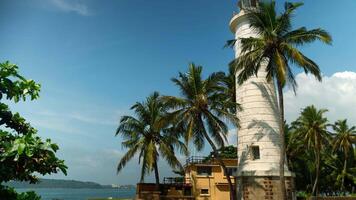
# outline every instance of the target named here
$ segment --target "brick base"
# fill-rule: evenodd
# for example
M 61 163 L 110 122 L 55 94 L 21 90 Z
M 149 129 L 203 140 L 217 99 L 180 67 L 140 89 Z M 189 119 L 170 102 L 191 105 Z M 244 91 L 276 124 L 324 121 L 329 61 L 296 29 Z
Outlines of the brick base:
M 279 177 L 240 177 L 240 184 L 239 193 L 238 195 L 240 200 L 281 200 L 280 191 L 280 186 Z M 285 177 L 286 181 L 287 199 L 290 200 L 295 200 L 295 189 L 294 182 L 292 177 Z

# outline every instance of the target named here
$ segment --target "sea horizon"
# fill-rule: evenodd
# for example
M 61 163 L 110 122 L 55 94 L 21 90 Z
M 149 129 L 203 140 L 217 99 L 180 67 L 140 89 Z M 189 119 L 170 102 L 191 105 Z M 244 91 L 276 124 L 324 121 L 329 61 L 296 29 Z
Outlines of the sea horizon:
M 22 192 L 33 191 L 40 195 L 42 200 L 86 200 L 94 198 L 122 198 L 127 199 L 134 198 L 136 191 L 134 188 L 127 189 L 109 188 L 14 188 L 18 192 Z

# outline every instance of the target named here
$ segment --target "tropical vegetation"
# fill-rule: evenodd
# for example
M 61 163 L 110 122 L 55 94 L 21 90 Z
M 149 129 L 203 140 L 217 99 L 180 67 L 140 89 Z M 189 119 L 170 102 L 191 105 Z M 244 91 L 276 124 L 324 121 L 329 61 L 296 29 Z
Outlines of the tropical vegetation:
M 147 98 L 145 102 L 138 102 L 131 107 L 134 112 L 135 116 L 126 115 L 121 118 L 119 127 L 117 128 L 116 135 L 121 135 L 124 139 L 122 146 L 128 150 L 119 162 L 117 169 L 118 174 L 122 170 L 129 160 L 130 161 L 137 153 L 141 167 L 141 176 L 140 181 L 143 182 L 146 174 L 154 171 L 157 189 L 159 188 L 160 178 L 159 180 L 158 161 L 160 156 L 164 158 L 171 167 L 181 169 L 182 167 L 175 154 L 175 150 L 177 150 L 184 154 L 188 152 L 186 145 L 182 142 L 179 139 L 174 131 L 174 127 L 172 127 L 168 117 L 169 108 L 161 98 L 158 92 L 155 92 Z
M 303 141 L 304 146 L 308 149 L 313 151 L 315 164 L 315 179 L 312 190 L 312 194 L 317 197 L 318 193 L 318 184 L 320 172 L 320 163 L 321 159 L 320 157 L 321 151 L 325 149 L 330 141 L 330 136 L 327 131 L 328 121 L 324 114 L 328 111 L 325 109 L 317 110 L 313 105 L 308 107 L 304 108 L 302 112 L 300 117 L 293 123 L 293 127 L 296 129 L 294 137 L 297 137 L 294 139 Z
M 342 172 L 338 174 L 337 179 L 340 186 L 340 191 L 345 191 L 345 178 L 354 176 L 351 174 L 355 174 L 356 167 L 355 164 L 350 166 L 354 166 L 354 171 L 350 173 L 348 170 L 348 163 L 349 158 L 355 156 L 354 153 L 354 145 L 353 140 L 356 136 L 356 128 L 355 126 L 349 127 L 349 126 L 346 119 L 342 120 L 339 120 L 332 126 L 334 131 L 333 150 L 334 153 L 338 152 L 343 154 L 344 163 L 343 166 Z M 352 162 L 354 162 L 353 159 Z
M 5 102 L 11 101 L 17 104 L 20 100 L 24 101 L 28 99 L 34 100 L 39 97 L 40 85 L 32 80 L 29 80 L 19 74 L 18 66 L 7 61 L 0 64 L 0 125 L 2 126 L 0 130 L 0 191 L 1 197 L 9 200 L 16 199 L 24 199 L 28 197 L 30 199 L 38 199 L 34 193 L 18 194 L 10 188 L 2 186 L 3 183 L 13 180 L 24 181 L 28 181 L 35 184 L 38 180 L 37 174 L 43 175 L 61 172 L 66 173 L 67 168 L 64 163 L 64 161 L 57 158 L 55 154 L 59 147 L 49 139 L 43 140 L 37 135 L 37 130 L 33 127 L 18 113 L 13 113 Z
M 259 36 L 227 41 L 227 46 L 234 47 L 239 44 L 242 50 L 241 56 L 231 62 L 227 73 L 221 72 L 213 73 L 205 78 L 203 76 L 203 67 L 190 63 L 187 73 L 179 73 L 177 78 L 172 78 L 172 82 L 176 85 L 180 92 L 179 96 L 160 96 L 156 93 L 150 96 L 145 103 L 137 103 L 132 107 L 137 117 L 124 116 L 121 120 L 117 133 L 126 139 L 122 144 L 128 151 L 119 163 L 118 172 L 122 169 L 131 158 L 138 153 L 142 165 L 141 182 L 147 173 L 155 170 L 156 178 L 156 184 L 159 184 L 157 161 L 160 154 L 164 157 L 173 168 L 180 166 L 175 154 L 179 151 L 184 154 L 188 153 L 187 146 L 192 145 L 198 150 L 202 149 L 207 141 L 213 151 L 207 156 L 218 160 L 225 173 L 227 169 L 221 158 L 237 158 L 236 147 L 230 146 L 225 146 L 230 125 L 238 126 L 239 121 L 236 114 L 241 109 L 236 100 L 236 84 L 243 84 L 246 80 L 262 71 L 266 72 L 266 81 L 275 86 L 278 96 L 280 119 L 281 152 L 280 165 L 280 174 L 282 193 L 282 198 L 286 198 L 284 178 L 285 153 L 287 157 L 287 166 L 296 174 L 295 181 L 297 191 L 301 194 L 316 196 L 320 194 L 327 195 L 343 195 L 353 193 L 356 186 L 356 173 L 355 126 L 349 126 L 346 120 L 340 120 L 331 125 L 326 116 L 327 109 L 319 109 L 314 106 L 304 108 L 297 119 L 289 124 L 285 122 L 283 89 L 288 85 L 296 92 L 297 85 L 293 72 L 293 67 L 301 69 L 306 73 L 311 73 L 317 80 L 322 81 L 321 72 L 318 65 L 300 51 L 300 47 L 317 40 L 330 45 L 333 39 L 326 31 L 320 28 L 309 30 L 304 27 L 292 29 L 292 17 L 297 9 L 303 3 L 286 3 L 282 14 L 277 14 L 275 1 L 261 2 L 258 9 L 246 9 L 247 16 L 251 26 Z M 230 193 L 230 199 L 236 199 L 236 192 L 229 177 L 227 177 Z M 167 145 L 164 138 L 168 138 L 172 142 L 170 151 L 162 152 L 160 145 Z M 180 167 L 174 171 L 178 174 L 185 175 Z
M 235 146 L 231 145 L 222 147 L 219 149 L 218 150 L 220 157 L 224 159 L 237 159 L 237 148 Z M 215 157 L 213 151 L 211 151 L 209 155 L 205 158 L 208 160 L 209 160 Z
M 331 125 L 325 114 L 327 109 L 318 109 L 314 106 L 309 106 L 303 109 L 299 117 L 289 125 L 286 125 L 285 129 L 287 145 L 287 158 L 289 168 L 296 174 L 295 181 L 297 190 L 306 192 L 314 196 L 321 194 L 330 196 L 335 194 L 335 196 L 353 193 L 356 186 L 356 163 L 355 144 L 350 139 L 355 136 L 355 127 L 349 127 L 346 120 L 339 120 Z
M 239 108 L 235 101 L 232 101 L 231 93 L 227 94 L 228 76 L 222 72 L 214 73 L 205 79 L 202 76 L 202 67 L 191 63 L 187 73 L 179 73 L 179 77 L 171 79 L 180 90 L 181 96 L 160 96 L 157 92 L 147 98 L 147 101 L 143 103 L 137 103 L 132 107 L 137 117 L 127 116 L 122 117 L 116 133 L 123 136 L 125 141 L 121 144 L 129 150 L 121 159 L 118 166 L 118 172 L 121 171 L 128 161 L 137 153 L 139 153 L 139 161 L 142 161 L 141 180 L 142 182 L 147 172 L 155 171 L 156 184 L 159 185 L 159 179 L 157 165 L 159 155 L 163 156 L 173 168 L 177 168 L 176 173 L 182 174 L 182 169 L 175 155 L 175 148 L 179 151 L 184 154 L 188 153 L 187 147 L 190 142 L 199 150 L 203 148 L 206 140 L 213 150 L 214 157 L 218 160 L 226 174 L 227 169 L 221 158 L 219 149 L 224 147 L 227 140 L 227 136 L 229 128 L 227 123 L 237 126 L 238 122 L 235 111 Z M 230 177 L 227 177 L 231 194 L 231 198 L 234 199 L 235 191 Z M 183 138 L 183 143 L 179 140 Z
M 164 99 L 167 105 L 172 109 L 171 115 L 174 123 L 181 132 L 186 143 L 192 141 L 196 148 L 200 151 L 204 146 L 206 140 L 213 150 L 215 157 L 222 167 L 225 174 L 228 174 L 227 169 L 219 153 L 218 149 L 224 146 L 227 141 L 227 136 L 229 128 L 227 122 L 237 127 L 238 121 L 235 112 L 230 112 L 236 108 L 237 104 L 231 100 L 230 95 L 226 94 L 226 87 L 224 87 L 223 80 L 226 78 L 224 74 L 220 72 L 212 74 L 205 79 L 202 76 L 202 66 L 198 66 L 191 62 L 187 73 L 179 73 L 178 78 L 173 78 L 172 81 L 179 89 L 181 96 L 165 96 Z M 230 195 L 230 199 L 235 199 L 235 189 L 232 183 L 230 176 L 227 176 L 227 180 L 229 185 Z
M 280 156 L 280 186 L 282 189 L 282 198 L 286 200 L 285 182 L 284 173 L 285 157 L 284 122 L 284 106 L 283 89 L 286 85 L 290 85 L 295 92 L 297 84 L 295 80 L 292 68 L 294 66 L 301 69 L 306 73 L 310 73 L 316 77 L 320 82 L 322 78 L 319 67 L 315 62 L 300 51 L 300 47 L 317 40 L 331 45 L 332 40 L 331 36 L 324 30 L 320 28 L 309 30 L 304 27 L 293 29 L 292 24 L 292 18 L 297 8 L 303 5 L 303 3 L 292 3 L 286 2 L 284 8 L 284 12 L 278 14 L 275 1 L 261 1 L 259 5 L 258 9 L 250 8 L 245 8 L 247 12 L 246 15 L 251 26 L 258 36 L 254 37 L 250 37 L 231 40 L 227 42 L 227 46 L 234 47 L 238 44 L 241 50 L 240 56 L 231 62 L 230 65 L 235 68 L 235 71 L 240 71 L 236 81 L 240 84 L 244 83 L 250 77 L 256 75 L 261 70 L 266 72 L 266 80 L 274 84 L 278 93 L 279 100 L 280 122 L 281 158 Z

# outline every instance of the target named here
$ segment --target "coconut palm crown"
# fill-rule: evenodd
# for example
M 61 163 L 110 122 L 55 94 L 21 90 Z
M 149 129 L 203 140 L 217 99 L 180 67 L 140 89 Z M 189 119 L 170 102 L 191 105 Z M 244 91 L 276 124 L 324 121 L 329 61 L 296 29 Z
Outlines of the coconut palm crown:
M 297 86 L 294 77 L 291 65 L 302 68 L 306 73 L 311 73 L 319 80 L 321 80 L 320 70 L 317 64 L 301 52 L 298 48 L 304 45 L 318 40 L 330 45 L 332 41 L 331 36 L 324 30 L 320 28 L 308 30 L 304 27 L 296 29 L 292 29 L 292 17 L 296 9 L 304 4 L 302 3 L 285 3 L 285 10 L 282 14 L 278 15 L 276 11 L 276 6 L 274 0 L 270 3 L 260 2 L 258 9 L 247 9 L 247 17 L 251 27 L 257 32 L 258 37 L 239 38 L 241 49 L 241 56 L 232 61 L 230 65 L 236 66 L 235 70 L 239 71 L 238 80 L 240 84 L 247 80 L 251 76 L 256 75 L 259 70 L 262 66 L 266 65 L 267 79 L 270 80 L 276 79 L 282 87 L 289 83 L 294 87 Z M 237 43 L 237 39 L 227 41 L 227 46 L 234 47 Z
M 347 174 L 347 167 L 349 158 L 353 158 L 354 156 L 354 145 L 352 140 L 353 139 L 351 138 L 356 136 L 356 128 L 355 126 L 349 127 L 345 118 L 344 120 L 340 120 L 336 121 L 334 125 L 332 126 L 334 131 L 335 131 L 335 135 L 333 143 L 333 150 L 334 152 L 338 151 L 344 154 L 344 161 L 342 173 L 339 176 L 341 180 L 341 188 L 339 189 L 344 190 L 345 188 L 344 181 Z
M 222 148 L 227 141 L 227 136 L 229 128 L 227 123 L 237 126 L 238 124 L 238 120 L 234 112 L 231 112 L 239 106 L 232 101 L 229 95 L 225 93 L 224 83 L 222 82 L 225 78 L 224 73 L 214 73 L 205 79 L 202 76 L 202 67 L 191 63 L 187 73 L 179 73 L 179 78 L 173 78 L 172 81 L 176 84 L 180 91 L 181 95 L 180 97 L 170 96 L 165 96 L 164 98 L 166 102 L 173 110 L 171 114 L 177 126 L 183 132 L 181 132 L 186 142 L 192 141 L 196 148 L 200 150 L 204 147 L 205 141 L 208 141 L 214 153 L 215 158 L 218 160 L 224 171 L 227 175 L 227 169 L 218 152 L 218 148 Z M 226 176 L 229 184 L 231 199 L 235 199 L 235 191 L 231 181 L 230 176 Z
M 182 167 L 175 154 L 175 150 L 179 151 L 182 153 L 187 154 L 188 151 L 184 143 L 180 141 L 176 135 L 169 130 L 172 130 L 169 121 L 166 117 L 168 109 L 161 99 L 158 92 L 155 92 L 147 98 L 145 102 L 138 102 L 131 107 L 135 114 L 135 116 L 123 116 L 120 121 L 120 124 L 116 132 L 116 135 L 121 135 L 124 139 L 122 146 L 128 150 L 125 155 L 121 159 L 117 168 L 118 173 L 124 168 L 128 161 L 130 161 L 137 153 L 139 158 L 139 162 L 142 166 L 141 171 L 141 182 L 143 182 L 146 174 L 154 170 L 157 186 L 159 183 L 159 177 L 157 164 L 160 156 L 162 156 L 168 163 L 171 167 L 181 169 Z
M 295 128 L 296 137 L 303 142 L 306 147 L 310 150 L 314 151 L 315 161 L 315 179 L 312 191 L 313 196 L 317 196 L 318 194 L 319 175 L 320 171 L 321 152 L 324 148 L 328 146 L 331 138 L 331 136 L 327 130 L 328 125 L 329 126 L 327 118 L 324 116 L 327 111 L 326 109 L 321 109 L 319 110 L 313 106 L 308 106 L 302 110 L 300 117 L 292 124 Z

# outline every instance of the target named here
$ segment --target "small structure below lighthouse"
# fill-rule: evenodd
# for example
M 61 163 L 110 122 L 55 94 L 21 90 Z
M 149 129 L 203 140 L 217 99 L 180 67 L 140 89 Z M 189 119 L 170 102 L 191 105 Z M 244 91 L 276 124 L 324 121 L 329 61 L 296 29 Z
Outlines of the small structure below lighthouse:
M 256 76 L 253 76 L 244 83 L 237 86 L 237 102 L 241 104 L 242 110 L 237 114 L 240 121 L 240 127 L 238 131 L 238 170 L 237 174 L 238 186 L 238 195 L 239 199 L 247 200 L 272 199 L 280 199 L 279 163 L 280 159 L 280 134 L 279 136 L 280 115 L 275 88 L 273 82 L 267 82 L 265 69 L 262 65 Z M 239 14 L 234 15 L 230 22 L 230 30 L 234 33 L 237 40 L 235 47 L 235 57 L 238 58 L 241 53 L 239 42 L 239 38 L 258 37 L 258 34 L 251 28 L 246 14 L 249 9 L 258 9 L 258 0 L 240 0 L 239 4 L 240 10 Z M 285 172 L 287 195 L 288 199 L 294 199 L 294 187 L 292 179 L 292 174 L 285 165 Z

